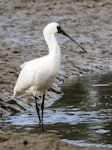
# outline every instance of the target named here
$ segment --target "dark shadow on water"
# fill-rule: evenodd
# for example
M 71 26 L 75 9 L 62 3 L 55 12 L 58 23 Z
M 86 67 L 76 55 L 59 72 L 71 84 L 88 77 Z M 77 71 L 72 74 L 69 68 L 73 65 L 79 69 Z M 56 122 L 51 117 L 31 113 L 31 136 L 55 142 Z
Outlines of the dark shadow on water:
M 91 77 L 80 78 L 76 79 L 66 86 L 62 86 L 64 93 L 65 93 L 63 97 L 53 105 L 52 104 L 52 108 L 64 108 L 64 112 L 67 112 L 64 114 L 72 115 L 69 119 L 69 117 L 65 118 L 68 119 L 68 124 L 63 125 L 63 128 L 59 127 L 63 139 L 68 139 L 72 141 L 71 143 L 74 143 L 78 145 L 83 145 L 96 144 L 104 146 L 105 145 L 112 146 L 112 74 L 105 74 L 107 75 L 102 75 Z M 71 117 L 72 117 L 75 121 L 71 120 Z

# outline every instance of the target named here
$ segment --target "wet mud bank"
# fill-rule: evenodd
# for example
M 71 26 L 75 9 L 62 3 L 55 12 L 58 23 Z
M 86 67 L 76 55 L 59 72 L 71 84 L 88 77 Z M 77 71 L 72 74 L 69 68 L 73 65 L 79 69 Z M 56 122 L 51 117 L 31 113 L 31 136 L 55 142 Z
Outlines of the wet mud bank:
M 63 150 L 69 150 L 67 149 L 74 150 L 94 150 L 98 149 L 99 150 L 111 150 L 108 148 L 98 148 L 94 147 L 82 148 L 77 147 L 73 145 L 71 145 L 61 141 L 57 135 L 52 134 L 48 133 L 38 134 L 30 134 L 30 136 L 29 137 L 29 133 L 26 132 L 22 133 L 18 133 L 6 132 L 0 131 L 0 149 L 2 150 L 6 150 L 7 148 L 7 150 L 11 149 L 20 150 L 26 149 L 30 150 L 34 149 L 33 150 L 41 149 L 39 150 L 47 150 L 45 149 L 54 150 L 58 150 L 56 149 Z

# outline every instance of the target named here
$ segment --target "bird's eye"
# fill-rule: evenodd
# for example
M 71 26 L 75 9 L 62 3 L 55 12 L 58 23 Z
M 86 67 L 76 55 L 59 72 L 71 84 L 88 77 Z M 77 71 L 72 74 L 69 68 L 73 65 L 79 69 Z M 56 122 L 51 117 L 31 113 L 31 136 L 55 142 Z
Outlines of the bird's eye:
M 60 29 L 62 27 L 59 25 L 58 24 L 57 29 Z
M 57 28 L 57 33 L 61 33 L 62 31 L 62 29 L 60 25 L 58 25 Z

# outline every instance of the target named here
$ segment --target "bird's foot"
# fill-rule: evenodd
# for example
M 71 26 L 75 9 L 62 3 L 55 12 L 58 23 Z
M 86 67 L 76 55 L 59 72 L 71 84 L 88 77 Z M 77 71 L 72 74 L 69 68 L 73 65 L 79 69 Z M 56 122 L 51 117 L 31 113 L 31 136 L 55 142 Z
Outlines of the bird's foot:
M 43 121 L 42 121 L 40 122 L 39 123 L 39 132 L 41 133 L 45 132 L 44 125 Z

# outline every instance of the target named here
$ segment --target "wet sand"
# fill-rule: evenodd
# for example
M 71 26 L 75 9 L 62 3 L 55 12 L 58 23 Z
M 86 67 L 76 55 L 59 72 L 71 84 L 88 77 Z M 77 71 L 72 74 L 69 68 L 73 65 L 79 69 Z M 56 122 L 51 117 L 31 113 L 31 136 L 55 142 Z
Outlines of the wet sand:
M 48 53 L 46 44 L 45 43 L 42 32 L 43 27 L 48 23 L 54 21 L 59 22 L 63 27 L 67 33 L 68 33 L 82 45 L 86 49 L 88 53 L 84 54 L 80 48 L 66 38 L 62 36 L 58 36 L 59 41 L 62 51 L 62 64 L 56 82 L 58 86 L 64 82 L 69 81 L 77 76 L 87 76 L 96 74 L 100 73 L 104 73 L 112 69 L 112 48 L 111 43 L 112 21 L 111 17 L 112 11 L 112 4 L 111 0 L 97 0 L 99 1 L 91 0 L 74 0 L 76 1 L 68 0 L 51 1 L 21 0 L 1 0 L 0 3 L 0 69 L 0 106 L 0 116 L 9 115 L 13 115 L 20 112 L 24 111 L 29 108 L 34 106 L 34 102 L 32 97 L 25 99 L 17 98 L 17 100 L 12 100 L 11 97 L 13 92 L 13 88 L 20 70 L 19 65 L 26 61 L 34 59 L 34 58 L 46 55 Z M 72 146 L 67 144 L 63 144 L 57 136 L 51 134 L 47 134 L 35 135 L 28 133 L 15 133 L 3 131 L 1 129 L 0 142 L 0 149 L 20 149 L 24 149 L 25 145 L 30 150 L 34 145 L 35 149 L 39 146 L 43 148 L 40 149 L 76 149 Z M 50 99 L 48 102 L 50 106 L 54 101 L 62 96 L 62 90 L 55 85 L 48 93 L 46 99 Z M 28 144 L 23 144 L 23 142 L 26 137 L 28 138 Z M 45 141 L 45 147 L 42 147 Z

